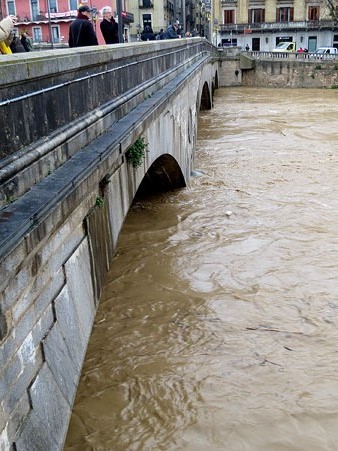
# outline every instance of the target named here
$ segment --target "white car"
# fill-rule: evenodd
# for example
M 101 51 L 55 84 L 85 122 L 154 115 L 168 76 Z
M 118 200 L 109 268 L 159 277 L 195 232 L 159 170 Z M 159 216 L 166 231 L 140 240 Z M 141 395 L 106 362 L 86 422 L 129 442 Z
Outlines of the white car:
M 319 47 L 314 53 L 314 58 L 319 59 L 335 59 L 338 54 L 338 49 L 334 47 Z

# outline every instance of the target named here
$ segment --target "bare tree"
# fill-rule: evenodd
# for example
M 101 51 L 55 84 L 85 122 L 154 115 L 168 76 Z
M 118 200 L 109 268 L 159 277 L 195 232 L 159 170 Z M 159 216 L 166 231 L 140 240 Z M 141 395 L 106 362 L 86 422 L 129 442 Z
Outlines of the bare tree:
M 335 23 L 338 21 L 338 1 L 336 0 L 324 0 L 324 6 L 326 6 L 327 7 L 329 16 L 333 19 Z

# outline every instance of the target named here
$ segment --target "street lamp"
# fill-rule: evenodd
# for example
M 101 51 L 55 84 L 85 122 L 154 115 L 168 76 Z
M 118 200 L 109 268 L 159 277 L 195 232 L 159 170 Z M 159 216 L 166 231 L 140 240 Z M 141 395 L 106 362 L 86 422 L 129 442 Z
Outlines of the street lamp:
M 50 4 L 49 0 L 46 0 L 47 5 L 48 17 L 48 22 L 49 34 L 51 45 L 51 49 L 55 48 L 54 47 L 53 37 L 52 30 L 51 22 L 50 11 Z
M 118 34 L 119 42 L 122 43 L 124 42 L 123 36 L 123 32 L 122 13 L 122 0 L 117 0 L 116 2 L 117 8 L 118 26 Z

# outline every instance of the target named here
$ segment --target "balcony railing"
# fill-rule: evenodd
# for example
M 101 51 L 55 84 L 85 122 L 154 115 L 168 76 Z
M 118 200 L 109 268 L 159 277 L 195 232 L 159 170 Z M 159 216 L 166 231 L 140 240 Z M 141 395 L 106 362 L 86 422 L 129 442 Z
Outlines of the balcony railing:
M 332 54 L 319 54 L 312 52 L 301 53 L 297 52 L 282 52 L 260 51 L 250 51 L 248 52 L 241 52 L 247 56 L 259 60 L 265 60 L 270 59 L 279 60 L 293 60 L 309 62 L 316 63 L 330 63 L 334 62 L 338 59 L 338 55 Z
M 34 14 L 32 18 L 28 13 L 27 15 L 17 16 L 18 22 L 18 24 L 37 23 L 41 22 L 43 23 L 47 23 L 49 19 L 49 17 L 48 13 L 41 12 L 38 14 Z M 50 12 L 50 18 L 53 22 L 57 21 L 61 21 L 68 20 L 76 18 L 77 14 L 77 10 L 72 10 L 74 11 L 66 11 L 54 13 Z
M 302 30 L 312 30 L 321 29 L 338 28 L 335 24 L 333 20 L 320 20 L 318 21 L 301 21 L 279 22 L 270 22 L 238 24 L 223 24 L 219 25 L 221 33 L 233 32 L 242 33 L 248 33 L 256 31 L 269 31 Z

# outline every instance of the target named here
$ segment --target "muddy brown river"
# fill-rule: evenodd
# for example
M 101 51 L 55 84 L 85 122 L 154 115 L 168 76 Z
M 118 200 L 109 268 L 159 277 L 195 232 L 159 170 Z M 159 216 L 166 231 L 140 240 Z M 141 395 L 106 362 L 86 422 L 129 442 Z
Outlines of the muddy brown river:
M 64 450 L 160 451 L 338 451 L 338 90 L 304 90 L 233 88 L 216 90 L 214 110 L 200 113 L 195 168 L 203 174 L 190 180 L 188 188 L 138 200 L 131 209 L 122 231 L 113 264 L 107 279 L 88 350 Z

